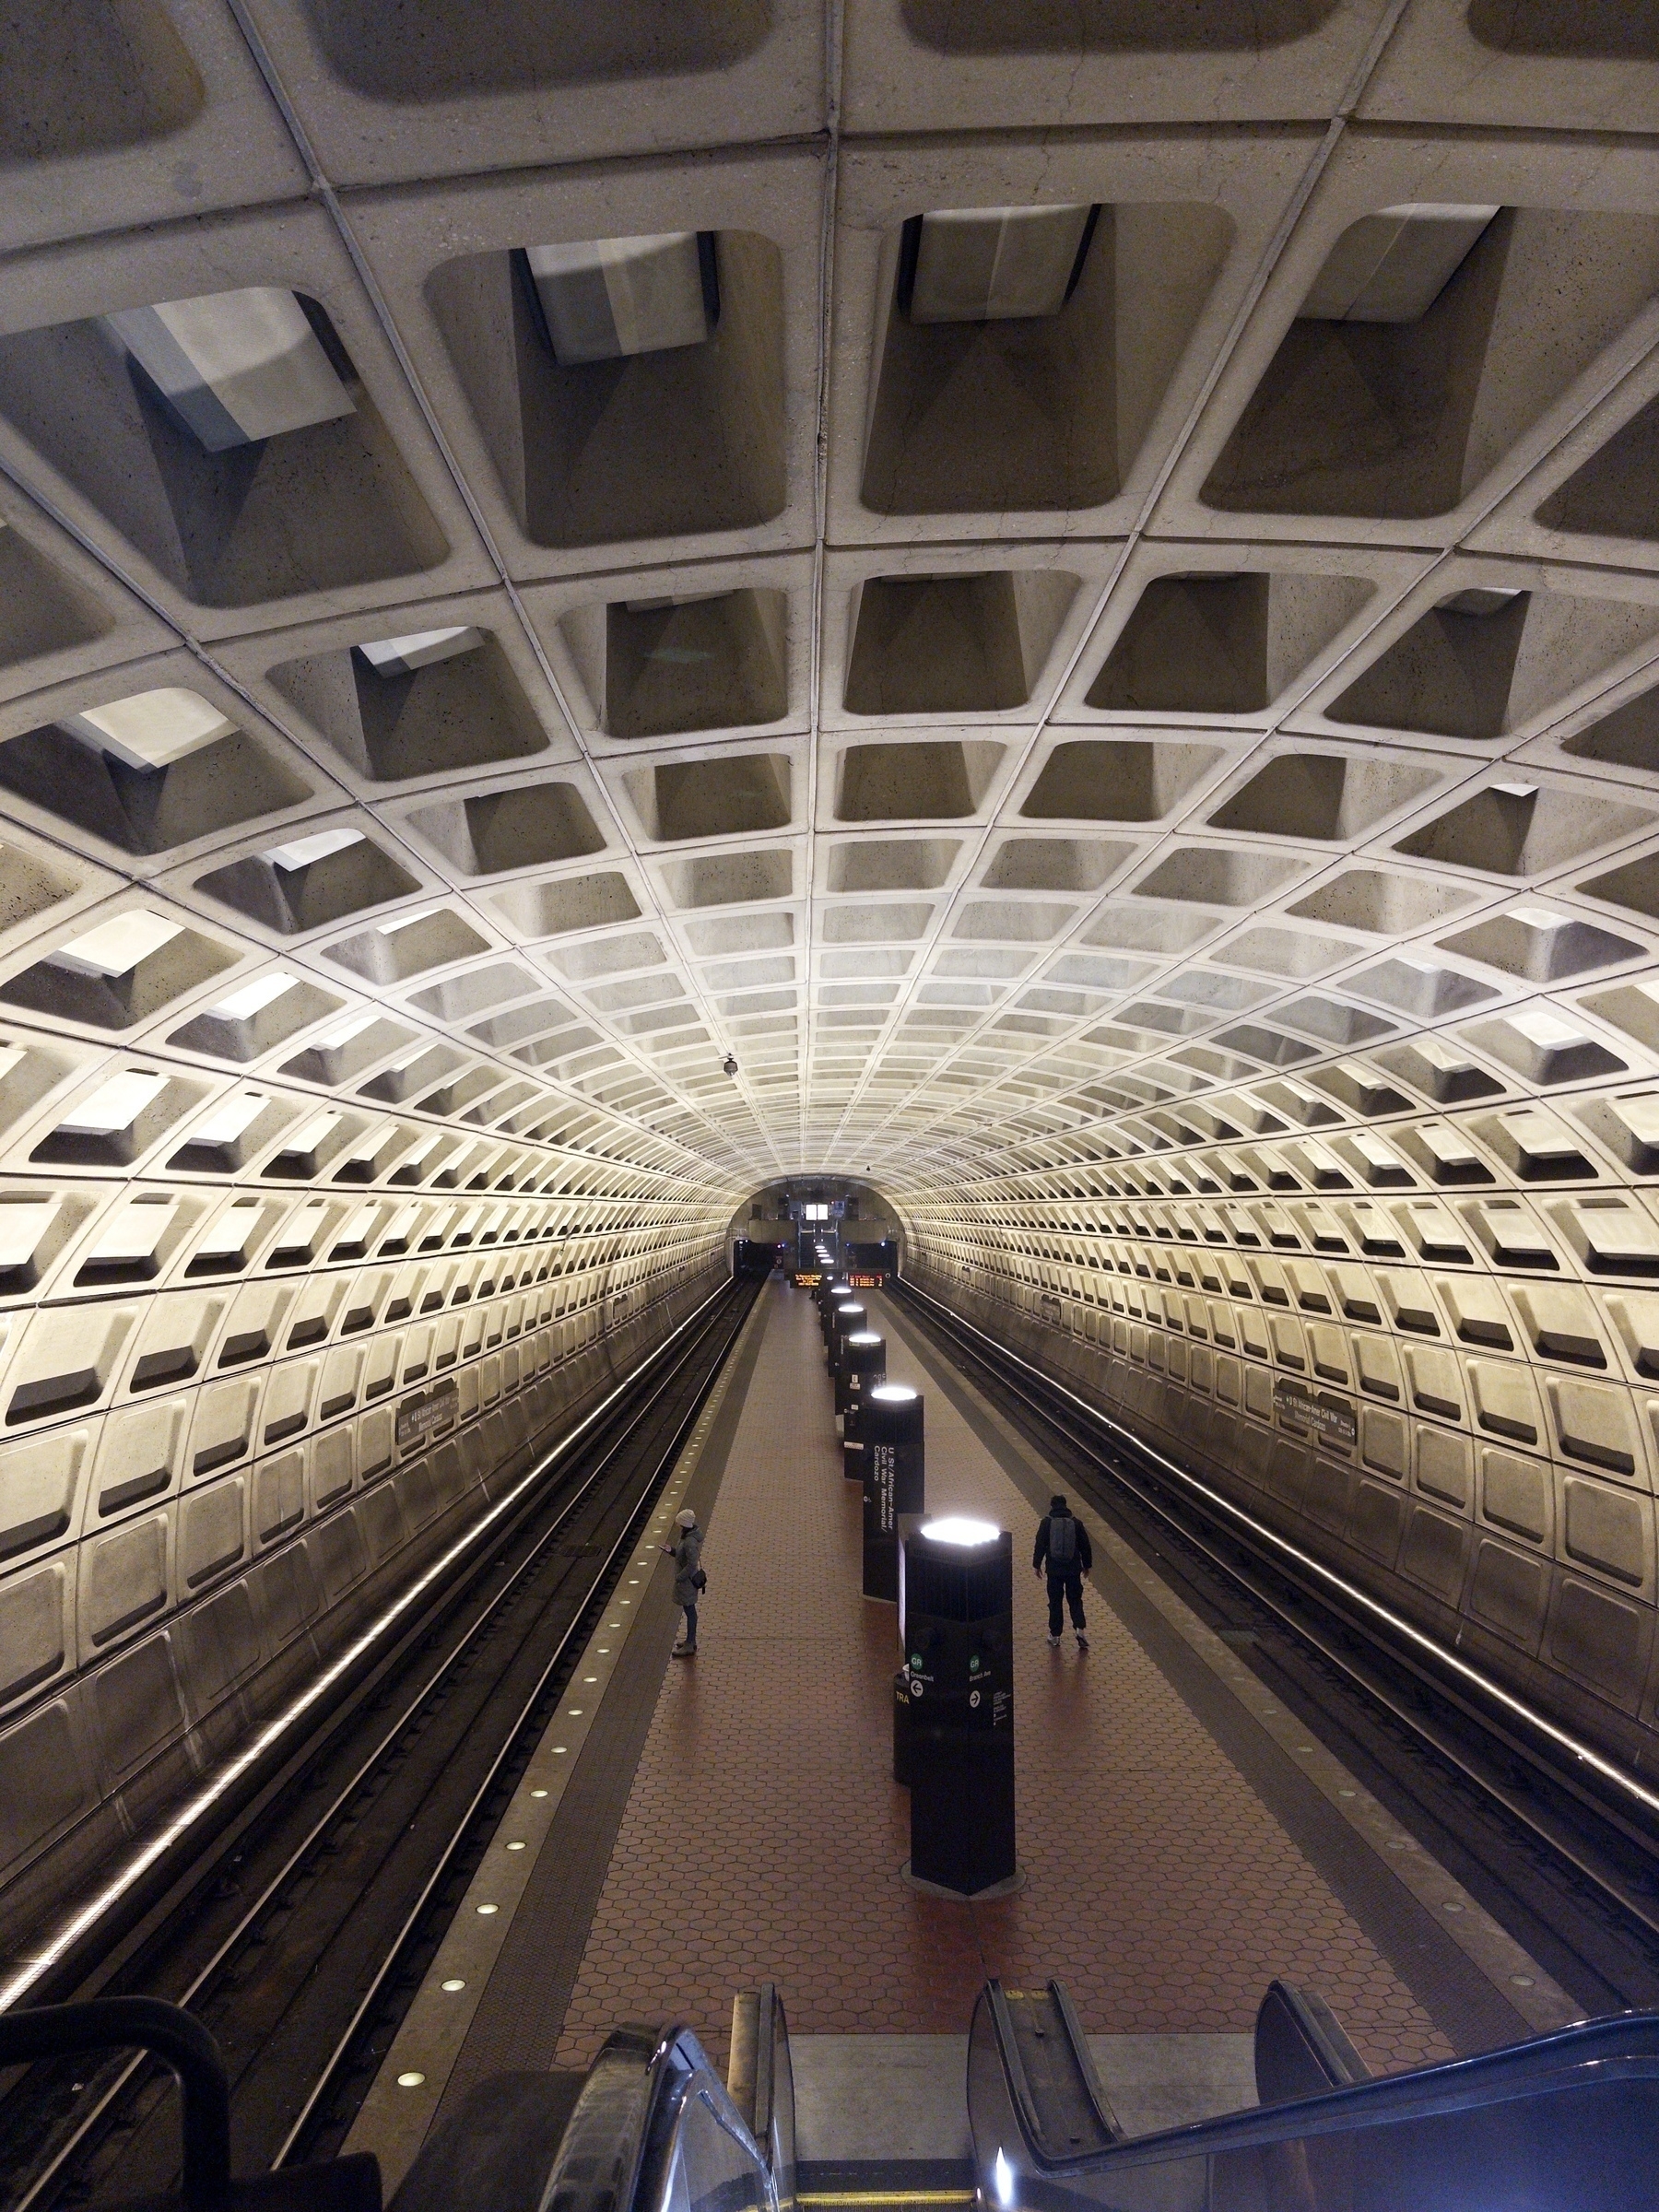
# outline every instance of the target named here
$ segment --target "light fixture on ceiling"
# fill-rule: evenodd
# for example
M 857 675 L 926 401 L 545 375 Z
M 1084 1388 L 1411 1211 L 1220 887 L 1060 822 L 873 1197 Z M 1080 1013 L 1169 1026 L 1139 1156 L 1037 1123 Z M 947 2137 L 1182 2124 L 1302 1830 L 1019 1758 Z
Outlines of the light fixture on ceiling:
M 735 1055 L 728 1052 L 722 1063 L 723 1072 L 729 1077 L 735 1077 L 738 1073 L 738 1063 Z
M 180 300 L 105 315 L 103 326 L 138 364 L 207 453 L 221 452 L 352 415 L 356 406 L 298 296 L 284 288 L 260 287 Z

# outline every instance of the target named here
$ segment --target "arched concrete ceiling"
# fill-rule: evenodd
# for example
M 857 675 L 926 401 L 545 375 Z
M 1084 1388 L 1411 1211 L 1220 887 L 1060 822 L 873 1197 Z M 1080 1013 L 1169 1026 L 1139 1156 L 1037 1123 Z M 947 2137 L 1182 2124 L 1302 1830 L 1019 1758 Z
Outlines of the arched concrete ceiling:
M 561 9 L 427 5 L 418 19 L 317 0 L 74 0 L 19 44 L 0 236 L 0 557 L 7 565 L 0 767 L 6 853 L 0 1002 L 17 1053 L 7 1171 L 38 1171 L 42 1138 L 112 1077 L 157 1077 L 125 1163 L 159 1170 L 194 1120 L 341 1112 L 323 1143 L 417 1151 L 433 1124 L 618 1153 L 724 1214 L 760 1177 L 809 1169 L 874 1174 L 896 1197 L 979 1173 L 1413 1108 L 1652 1075 L 1659 1026 L 1648 977 L 1659 900 L 1659 217 L 1649 138 L 1659 107 L 1659 41 L 1641 9 L 1433 0 L 1007 9 L 904 0 Z M 254 290 L 307 302 L 295 429 L 201 366 L 233 339 L 143 311 Z

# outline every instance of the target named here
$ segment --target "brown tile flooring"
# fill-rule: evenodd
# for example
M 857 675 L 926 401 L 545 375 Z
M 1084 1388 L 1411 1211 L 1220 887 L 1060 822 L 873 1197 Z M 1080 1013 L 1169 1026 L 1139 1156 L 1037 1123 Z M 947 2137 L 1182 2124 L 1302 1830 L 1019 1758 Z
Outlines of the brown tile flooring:
M 961 2032 L 983 1978 L 1064 1977 L 1089 2032 L 1244 2031 L 1276 1972 L 1320 1991 L 1374 2069 L 1452 2056 L 1451 2049 L 1382 1955 L 1122 1624 L 1089 1590 L 1091 1652 L 1047 1650 L 1041 1586 L 1024 1568 L 1034 1531 L 1033 1514 L 959 1413 L 936 1392 L 926 1404 L 929 1508 L 977 1508 L 1015 1531 L 1019 1853 L 1028 1885 L 1014 1897 L 973 1908 L 923 1898 L 898 1875 L 908 1852 L 908 1797 L 889 1779 L 890 1678 L 898 1662 L 893 1612 L 861 1599 L 859 1493 L 843 1480 L 815 1312 L 808 1295 L 771 1286 L 772 1311 L 709 1530 L 700 1656 L 667 1671 L 568 2012 L 558 2064 L 582 2066 L 618 2020 L 678 2012 L 723 2052 L 733 1990 L 774 1979 L 795 2032 Z

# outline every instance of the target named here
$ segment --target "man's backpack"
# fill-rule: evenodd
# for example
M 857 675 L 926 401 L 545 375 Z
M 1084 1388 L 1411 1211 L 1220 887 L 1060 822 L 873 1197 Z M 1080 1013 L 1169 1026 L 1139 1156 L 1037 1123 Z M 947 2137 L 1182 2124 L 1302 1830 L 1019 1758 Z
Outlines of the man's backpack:
M 1077 1556 L 1077 1522 L 1071 1514 L 1054 1514 L 1050 1517 L 1048 1559 L 1051 1568 L 1066 1569 L 1075 1564 Z

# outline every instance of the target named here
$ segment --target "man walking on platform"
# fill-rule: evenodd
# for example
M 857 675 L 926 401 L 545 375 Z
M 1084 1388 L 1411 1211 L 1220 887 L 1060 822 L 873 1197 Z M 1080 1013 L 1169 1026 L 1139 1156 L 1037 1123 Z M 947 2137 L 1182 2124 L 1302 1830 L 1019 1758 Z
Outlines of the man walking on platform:
M 1063 1627 L 1063 1603 L 1068 1606 L 1079 1651 L 1088 1649 L 1082 1594 L 1082 1576 L 1092 1569 L 1092 1554 L 1088 1532 L 1071 1512 L 1065 1495 L 1053 1495 L 1049 1511 L 1039 1524 L 1034 1550 L 1034 1571 L 1041 1576 L 1046 1569 L 1049 1619 L 1049 1647 L 1059 1647 Z
M 697 1654 L 698 1606 L 707 1577 L 700 1563 L 703 1539 L 692 1510 L 683 1510 L 676 1516 L 678 1533 L 675 1544 L 662 1548 L 676 1563 L 674 1599 L 685 1615 L 685 1628 L 682 1641 L 674 1647 L 673 1656 L 687 1657 Z

